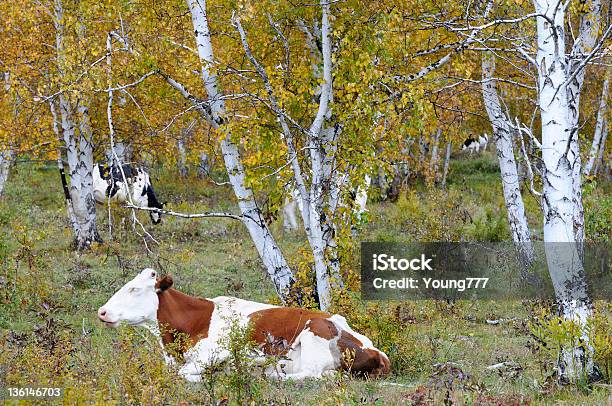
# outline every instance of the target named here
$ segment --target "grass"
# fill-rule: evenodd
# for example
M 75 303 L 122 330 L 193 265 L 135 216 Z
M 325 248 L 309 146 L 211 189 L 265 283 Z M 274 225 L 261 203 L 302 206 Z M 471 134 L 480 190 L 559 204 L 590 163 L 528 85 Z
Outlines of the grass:
M 50 164 L 17 164 L 0 203 L 0 386 L 52 385 L 66 387 L 64 403 L 172 403 L 216 404 L 233 403 L 270 404 L 479 404 L 484 405 L 537 404 L 600 405 L 612 401 L 610 386 L 581 387 L 556 385 L 550 376 L 552 361 L 537 345 L 528 326 L 534 315 L 530 304 L 514 302 L 462 302 L 450 304 L 428 301 L 397 303 L 365 303 L 353 293 L 338 304 L 337 311 L 390 355 L 395 373 L 385 380 L 367 381 L 339 375 L 319 381 L 279 382 L 264 379 L 256 368 L 248 368 L 248 380 L 234 379 L 238 371 L 217 372 L 201 385 L 184 382 L 164 362 L 156 341 L 141 329 L 106 330 L 96 320 L 96 309 L 142 268 L 151 267 L 174 275 L 177 288 L 187 293 L 207 297 L 231 295 L 257 301 L 275 301 L 274 291 L 243 226 L 234 220 L 213 219 L 196 221 L 165 217 L 161 225 L 153 228 L 143 212 L 139 218 L 160 244 L 149 243 L 153 252 L 148 253 L 141 239 L 120 222 L 122 209 L 114 210 L 113 240 L 109 237 L 107 209 L 98 207 L 99 228 L 106 242 L 81 255 L 70 250 L 71 233 L 65 218 L 65 208 L 56 169 Z M 473 158 L 453 159 L 447 193 L 414 181 L 396 203 L 374 201 L 369 207 L 369 221 L 362 226 L 360 241 L 412 241 L 507 240 L 509 236 L 499 176 L 494 156 L 489 153 Z M 234 201 L 229 190 L 195 178 L 178 181 L 175 172 L 158 169 L 152 174 L 159 194 L 176 211 L 234 210 Z M 610 202 L 609 185 L 586 186 L 587 234 L 605 240 L 610 233 Z M 271 227 L 294 270 L 304 265 L 303 233 L 284 234 L 279 219 Z M 541 222 L 537 199 L 525 195 L 530 226 L 536 230 Z M 343 267 L 358 270 L 358 241 L 353 241 Z M 514 362 L 518 367 L 489 372 L 487 366 L 505 361 Z M 610 308 L 604 302 L 600 309 L 609 326 Z M 486 324 L 486 318 L 500 318 L 506 321 L 496 325 Z

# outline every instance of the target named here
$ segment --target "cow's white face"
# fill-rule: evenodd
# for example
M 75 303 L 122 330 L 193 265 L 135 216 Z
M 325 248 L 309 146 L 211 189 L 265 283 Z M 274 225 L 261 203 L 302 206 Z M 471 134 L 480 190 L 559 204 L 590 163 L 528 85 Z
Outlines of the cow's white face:
M 141 325 L 147 322 L 156 320 L 159 301 L 156 289 L 157 273 L 154 269 L 147 268 L 142 271 L 132 280 L 126 284 L 109 299 L 106 304 L 99 308 L 98 313 L 98 318 L 110 327 L 116 327 L 122 322 L 133 326 Z
M 157 212 L 151 212 L 150 216 L 154 224 L 158 224 L 161 220 L 161 215 Z

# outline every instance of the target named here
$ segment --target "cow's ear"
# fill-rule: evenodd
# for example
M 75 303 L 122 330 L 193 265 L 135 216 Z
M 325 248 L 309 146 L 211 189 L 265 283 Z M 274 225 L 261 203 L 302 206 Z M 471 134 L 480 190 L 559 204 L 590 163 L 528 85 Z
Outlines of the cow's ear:
M 165 276 L 157 280 L 156 285 L 155 283 L 156 292 L 160 293 L 170 288 L 173 284 L 173 279 L 171 275 L 165 275 Z

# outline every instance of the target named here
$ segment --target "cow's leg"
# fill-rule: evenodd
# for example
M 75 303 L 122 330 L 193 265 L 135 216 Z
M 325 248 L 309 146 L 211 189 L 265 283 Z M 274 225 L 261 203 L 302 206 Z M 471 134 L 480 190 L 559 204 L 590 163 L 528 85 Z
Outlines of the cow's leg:
M 202 378 L 201 375 L 204 370 L 204 368 L 196 363 L 192 362 L 187 363 L 180 368 L 178 372 L 180 376 L 181 376 L 185 379 L 190 382 L 200 382 Z
M 296 380 L 308 378 L 320 378 L 325 375 L 332 373 L 338 369 L 340 365 L 340 354 L 336 342 L 339 337 L 334 337 L 328 338 L 319 336 L 307 327 L 300 334 L 296 340 L 297 344 L 293 348 L 286 356 L 292 360 L 291 367 L 286 374 L 280 376 L 281 379 L 292 379 Z M 317 320 L 317 322 L 324 323 L 330 323 L 326 321 Z
M 185 355 L 185 363 L 179 370 L 179 375 L 191 382 L 197 382 L 201 381 L 201 375 L 206 368 L 222 362 L 228 358 L 230 354 L 227 350 L 223 349 L 218 340 L 203 339 L 196 344 L 196 346 L 189 350 Z
M 175 358 L 171 355 L 168 354 L 164 349 L 163 344 L 160 339 L 160 344 L 162 347 L 162 352 L 166 365 L 170 366 L 174 366 L 177 364 Z

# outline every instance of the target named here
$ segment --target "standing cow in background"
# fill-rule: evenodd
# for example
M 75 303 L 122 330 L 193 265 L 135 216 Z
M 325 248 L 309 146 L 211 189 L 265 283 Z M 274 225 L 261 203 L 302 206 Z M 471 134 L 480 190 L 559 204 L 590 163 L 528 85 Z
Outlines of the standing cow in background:
M 463 151 L 467 150 L 471 156 L 473 152 L 479 153 L 481 149 L 485 151 L 488 143 L 488 135 L 486 134 L 480 136 L 476 139 L 470 134 L 468 138 L 464 142 L 461 148 L 462 152 Z
M 149 174 L 143 168 L 130 165 L 112 166 L 110 167 L 99 163 L 94 166 L 93 175 L 94 197 L 97 203 L 104 204 L 107 198 L 114 199 L 121 203 L 130 203 L 128 196 L 131 196 L 132 203 L 137 206 L 147 208 L 154 208 L 163 209 L 164 204 L 159 202 L 152 186 Z M 161 213 L 150 211 L 149 214 L 153 224 L 158 224 L 161 220 Z

